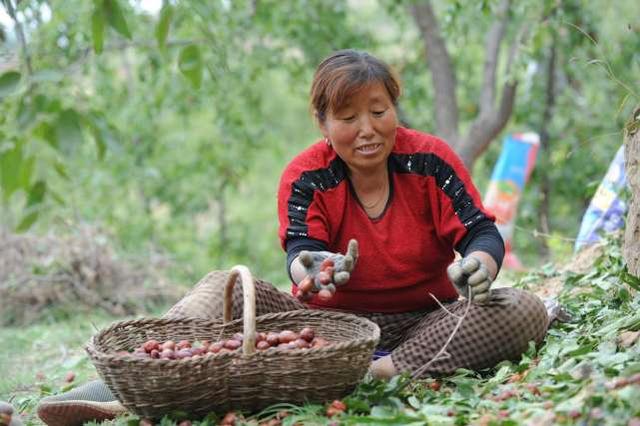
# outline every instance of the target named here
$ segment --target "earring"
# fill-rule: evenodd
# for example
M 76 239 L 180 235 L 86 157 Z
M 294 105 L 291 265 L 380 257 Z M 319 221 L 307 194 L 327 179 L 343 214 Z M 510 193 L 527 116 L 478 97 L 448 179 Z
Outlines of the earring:
M 331 144 L 330 140 L 326 137 L 325 138 L 325 143 L 329 146 L 331 146 Z

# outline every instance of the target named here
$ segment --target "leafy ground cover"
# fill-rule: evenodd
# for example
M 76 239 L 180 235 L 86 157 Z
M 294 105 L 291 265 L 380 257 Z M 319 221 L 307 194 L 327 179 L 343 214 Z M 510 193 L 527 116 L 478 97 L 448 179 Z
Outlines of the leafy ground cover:
M 542 347 L 532 347 L 519 362 L 505 362 L 490 370 L 478 372 L 461 370 L 451 377 L 410 382 L 407 377 L 399 376 L 388 382 L 367 379 L 349 396 L 342 401 L 347 409 L 336 409 L 328 405 L 276 405 L 256 415 L 240 417 L 237 424 L 306 425 L 422 425 L 426 424 L 535 425 L 574 424 L 597 425 L 640 425 L 640 280 L 629 275 L 623 265 L 618 244 L 612 243 L 586 267 L 579 271 L 553 269 L 549 266 L 520 278 L 514 285 L 547 294 L 551 283 L 560 283 L 558 299 L 572 318 L 569 322 L 554 322 Z M 18 373 L 0 378 L 0 398 L 9 399 L 18 406 L 27 422 L 38 422 L 33 410 L 41 396 L 62 391 L 95 376 L 93 368 L 82 352 L 81 345 L 94 328 L 108 323 L 108 316 L 69 323 L 33 326 L 26 329 L 0 329 L 0 340 L 16 344 L 0 362 L 0 370 Z M 137 425 L 141 419 L 127 415 L 112 422 L 118 425 Z M 222 416 L 212 415 L 194 425 L 213 425 L 221 422 Z M 162 419 L 161 425 L 177 424 L 185 419 L 178 415 Z M 70 383 L 65 382 L 69 371 L 74 371 L 77 377 Z

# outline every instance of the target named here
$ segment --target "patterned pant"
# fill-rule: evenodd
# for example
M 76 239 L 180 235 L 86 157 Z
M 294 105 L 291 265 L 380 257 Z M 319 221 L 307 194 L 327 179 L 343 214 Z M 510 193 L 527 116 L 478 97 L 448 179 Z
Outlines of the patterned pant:
M 492 302 L 485 305 L 471 304 L 464 320 L 447 347 L 447 354 L 430 363 L 430 367 L 420 372 L 419 377 L 435 376 L 452 373 L 459 368 L 475 370 L 491 367 L 504 360 L 517 360 L 528 348 L 529 342 L 542 343 L 548 324 L 547 312 L 543 303 L 538 297 L 526 291 L 509 288 L 492 289 Z M 427 310 L 402 313 L 357 313 L 378 324 L 381 330 L 379 349 L 390 351 L 396 370 L 413 374 L 432 360 L 446 343 L 467 307 L 467 301 L 461 300 L 445 305 L 447 311 L 437 307 Z M 214 271 L 205 276 L 190 292 L 166 313 L 164 317 L 178 317 L 221 318 L 223 311 L 223 289 L 228 277 L 229 271 Z M 288 293 L 284 293 L 268 283 L 256 279 L 256 315 L 309 308 Z M 232 317 L 241 319 L 243 306 L 242 287 L 239 283 L 234 286 Z

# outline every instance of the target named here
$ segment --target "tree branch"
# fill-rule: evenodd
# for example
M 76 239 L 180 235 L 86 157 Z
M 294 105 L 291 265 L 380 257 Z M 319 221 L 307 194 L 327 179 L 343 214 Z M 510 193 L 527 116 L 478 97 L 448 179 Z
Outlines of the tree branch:
M 499 107 L 486 114 L 480 114 L 473 122 L 467 134 L 460 145 L 458 153 L 469 170 L 471 170 L 475 159 L 482 153 L 505 126 L 512 113 L 517 85 L 516 81 L 505 83 L 502 93 L 501 101 Z
M 486 55 L 484 64 L 483 77 L 483 82 L 479 102 L 480 112 L 493 110 L 495 99 L 496 73 L 500 48 L 508 20 L 508 13 L 510 5 L 510 0 L 503 0 L 498 7 L 497 15 L 498 19 L 493 24 L 487 35 L 485 46 Z
M 27 47 L 26 40 L 22 26 L 20 22 L 17 18 L 15 8 L 13 5 L 12 0 L 4 0 L 3 2 L 7 8 L 7 12 L 14 22 L 16 36 L 20 45 L 28 75 L 32 75 L 33 72 L 31 62 L 31 57 L 29 51 Z
M 458 143 L 459 136 L 458 131 L 458 107 L 456 97 L 456 79 L 455 70 L 452 65 L 450 57 L 443 39 L 430 0 L 415 3 L 410 6 L 410 10 L 415 20 L 423 39 L 426 53 L 427 65 L 431 72 L 432 83 L 435 93 L 435 100 L 436 130 L 454 149 Z
M 509 77 L 503 86 L 499 105 L 488 110 L 481 110 L 478 116 L 472 123 L 468 132 L 465 136 L 460 145 L 458 152 L 467 167 L 471 169 L 476 158 L 482 153 L 505 126 L 512 113 L 518 81 Z M 506 74 L 509 75 L 520 45 L 528 32 L 528 28 L 524 26 L 510 47 L 506 67 Z

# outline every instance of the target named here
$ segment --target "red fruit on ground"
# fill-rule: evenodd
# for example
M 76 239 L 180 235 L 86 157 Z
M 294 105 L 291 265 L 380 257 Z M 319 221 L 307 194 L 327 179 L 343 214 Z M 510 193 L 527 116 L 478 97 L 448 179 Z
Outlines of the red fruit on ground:
M 221 426 L 231 426 L 235 425 L 235 424 L 238 419 L 238 417 L 235 412 L 231 411 L 227 413 L 226 413 L 224 417 L 221 422 Z
M 332 407 L 336 409 L 341 411 L 345 411 L 346 409 L 347 408 L 345 403 L 340 400 L 335 400 L 329 405 Z
M 326 413 L 327 417 L 332 417 L 340 414 L 344 412 L 331 406 L 330 406 L 326 409 Z

